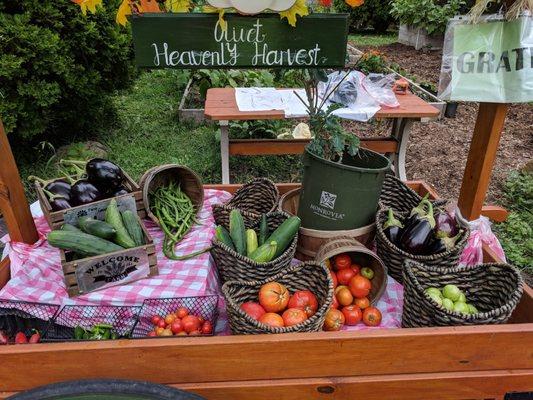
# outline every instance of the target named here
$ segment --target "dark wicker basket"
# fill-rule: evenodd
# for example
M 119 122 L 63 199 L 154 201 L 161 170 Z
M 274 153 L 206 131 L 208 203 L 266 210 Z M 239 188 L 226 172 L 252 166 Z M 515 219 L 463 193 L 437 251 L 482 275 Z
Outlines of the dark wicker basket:
M 466 226 L 462 226 L 463 233 L 454 247 L 450 250 L 432 255 L 413 255 L 406 252 L 391 242 L 386 236 L 383 229 L 383 225 L 387 219 L 387 209 L 380 209 L 376 216 L 376 240 L 377 254 L 383 261 L 388 269 L 388 274 L 401 284 L 403 281 L 402 273 L 405 260 L 409 259 L 420 262 L 429 266 L 443 268 L 455 267 L 458 263 L 461 255 L 467 243 L 470 233 L 470 229 Z M 396 213 L 401 217 L 406 217 L 407 213 Z
M 428 266 L 408 260 L 404 269 L 404 301 L 402 321 L 402 327 L 418 327 L 499 324 L 507 322 L 522 296 L 523 284 L 520 272 L 514 267 L 507 264 L 483 264 L 472 267 L 470 266 L 450 268 L 440 268 Z M 459 287 L 464 293 L 468 302 L 472 304 L 481 312 L 467 315 L 449 311 L 432 300 L 425 293 L 425 289 L 432 287 L 441 288 L 449 284 L 453 284 Z
M 217 204 L 213 206 L 213 213 L 217 224 L 225 226 L 229 225 L 229 215 L 232 209 L 236 209 L 240 210 L 246 224 L 250 224 L 262 215 L 276 210 L 278 205 L 279 197 L 279 192 L 275 184 L 270 180 L 266 178 L 257 178 L 243 185 L 240 189 L 236 191 L 232 198 L 226 204 Z
M 248 281 L 265 280 L 277 274 L 290 265 L 294 257 L 297 245 L 298 235 L 296 234 L 293 240 L 287 249 L 278 258 L 266 263 L 258 263 L 245 256 L 238 253 L 226 245 L 214 239 L 211 253 L 214 259 L 219 272 L 219 276 L 222 282 L 233 280 L 244 281 Z M 288 213 L 276 212 L 267 213 L 267 219 L 270 233 L 272 232 L 290 217 Z M 253 220 L 245 220 L 245 228 L 259 230 L 260 218 Z M 217 224 L 229 229 L 229 224 L 220 223 L 216 220 Z
M 329 271 L 325 265 L 311 262 L 291 266 L 284 271 L 268 280 L 247 282 L 231 281 L 225 283 L 222 288 L 226 301 L 226 305 L 231 329 L 234 334 L 268 334 L 302 332 L 313 332 L 320 331 L 324 323 L 326 313 L 331 306 L 333 297 L 333 283 Z M 274 281 L 285 285 L 291 294 L 298 290 L 309 290 L 314 293 L 318 300 L 319 306 L 317 313 L 300 324 L 289 327 L 271 327 L 257 321 L 240 309 L 240 305 L 249 301 L 258 301 L 258 294 L 262 285 Z
M 390 174 L 386 176 L 382 189 L 379 201 L 380 208 L 390 209 L 391 207 L 395 212 L 402 213 L 408 213 L 422 201 L 422 197 L 412 189 L 407 186 L 403 181 Z M 442 207 L 446 204 L 446 200 L 436 200 L 431 202 L 438 207 Z
M 0 300 L 0 331 L 5 332 L 9 339 L 13 340 L 15 336 L 18 332 L 23 332 L 28 338 L 36 331 L 40 332 L 42 336 L 52 322 L 60 307 L 59 305 L 18 301 Z

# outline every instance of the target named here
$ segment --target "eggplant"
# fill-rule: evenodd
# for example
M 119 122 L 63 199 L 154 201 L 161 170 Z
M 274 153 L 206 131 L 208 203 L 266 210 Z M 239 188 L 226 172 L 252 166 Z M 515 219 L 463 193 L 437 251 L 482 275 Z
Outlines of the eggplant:
M 110 161 L 99 158 L 95 158 L 89 161 L 88 161 L 86 165 L 87 179 L 101 190 L 101 191 L 106 192 L 116 189 L 121 186 L 124 180 L 124 174 L 120 167 Z
M 124 195 L 130 193 L 129 189 L 128 191 L 124 186 L 119 186 L 119 187 L 112 191 L 109 191 L 107 194 L 108 197 L 115 197 Z
M 72 206 L 69 201 L 62 197 L 58 197 L 50 201 L 50 204 L 53 211 L 57 211 L 64 210 L 72 208 Z
M 388 218 L 383 227 L 384 232 L 387 237 L 393 244 L 397 244 L 398 239 L 404 226 L 401 221 L 395 218 L 393 210 L 389 208 L 388 213 Z
M 426 206 L 428 211 L 423 214 L 418 214 L 417 220 L 412 222 L 411 225 L 406 225 L 399 239 L 399 246 L 405 251 L 411 254 L 418 255 L 428 254 L 429 247 L 434 236 L 433 230 L 435 226 L 435 222 L 433 214 L 433 206 L 429 200 L 423 200 L 421 204 L 425 210 Z
M 435 217 L 435 235 L 441 237 L 445 236 L 449 238 L 455 237 L 459 232 L 459 228 L 454 218 L 449 214 L 445 211 L 440 211 Z
M 87 180 L 83 179 L 76 182 L 72 187 L 71 192 L 72 196 L 71 198 L 74 205 L 82 205 L 94 202 L 103 199 L 102 193 L 97 187 Z
M 427 254 L 436 254 L 451 250 L 455 245 L 461 235 L 462 231 L 459 231 L 456 236 L 452 237 L 444 236 L 434 236 L 427 249 Z
M 59 179 L 49 183 L 43 188 L 54 195 L 58 195 L 68 202 L 71 198 L 71 184 L 67 182 L 67 181 L 63 179 Z

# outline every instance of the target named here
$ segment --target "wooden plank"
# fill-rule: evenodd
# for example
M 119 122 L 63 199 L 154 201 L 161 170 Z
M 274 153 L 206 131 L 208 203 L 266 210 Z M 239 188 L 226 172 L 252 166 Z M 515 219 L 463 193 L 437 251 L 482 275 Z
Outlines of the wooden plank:
M 0 192 L 0 208 L 12 240 L 32 244 L 38 240 L 38 234 L 25 195 L 24 190 L 11 148 L 1 120 L 0 121 L 0 184 L 2 184 L 2 189 Z
M 424 399 L 438 400 L 459 399 L 502 399 L 507 392 L 527 392 L 533 390 L 533 370 L 513 370 L 509 371 L 484 371 L 453 373 L 387 375 L 388 376 L 357 376 L 342 378 L 283 379 L 277 380 L 221 382 L 190 384 L 175 384 L 171 386 L 196 393 L 210 400 L 252 400 L 291 399 L 320 400 L 325 398 L 334 400 L 349 399 L 381 400 L 388 399 L 401 400 Z
M 6 285 L 10 278 L 10 261 L 8 257 L 6 257 L 6 258 L 0 261 L 0 288 L 4 287 Z M 1 257 L 1 253 L 0 251 L 0 255 Z
M 271 155 L 294 154 L 302 154 L 306 146 L 311 140 L 306 139 L 289 139 L 285 140 L 267 139 L 244 139 L 240 140 L 234 139 L 229 142 L 229 151 L 230 155 Z M 395 139 L 381 140 L 361 139 L 361 147 L 375 151 L 382 154 L 395 152 L 398 148 L 398 144 Z
M 277 335 L 264 335 L 194 338 L 172 338 L 161 340 L 124 340 L 100 342 L 42 344 L 31 346 L 3 346 L 0 350 L 0 376 L 10 376 L 9 380 L 0 380 L 0 391 L 18 391 L 56 381 L 112 376 L 116 378 L 140 379 L 163 383 L 179 382 L 186 383 L 219 381 L 318 378 L 398 374 L 461 372 L 485 370 L 533 369 L 533 324 L 377 330 L 354 332 L 325 332 Z M 12 374 L 19 365 L 24 365 L 24 374 Z M 91 369 L 79 361 L 91 359 Z
M 462 214 L 467 220 L 475 220 L 480 216 L 488 187 L 492 170 L 509 105 L 507 104 L 485 103 L 481 103 L 479 109 L 476 123 L 472 139 L 459 197 L 458 204 Z
M 491 205 L 487 205 L 482 207 L 481 213 L 484 217 L 485 216 L 493 221 L 500 223 L 506 221 L 508 217 L 509 213 L 505 208 L 499 206 Z

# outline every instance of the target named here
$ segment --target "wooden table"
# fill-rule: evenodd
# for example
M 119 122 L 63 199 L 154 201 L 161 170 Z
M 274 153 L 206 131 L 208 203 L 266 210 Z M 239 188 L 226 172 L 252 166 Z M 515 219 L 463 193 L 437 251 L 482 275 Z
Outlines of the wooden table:
M 205 105 L 205 114 L 208 118 L 219 123 L 221 135 L 222 182 L 227 185 L 230 181 L 229 172 L 229 155 L 263 155 L 302 154 L 309 140 L 305 139 L 279 140 L 251 139 L 229 140 L 229 121 L 286 119 L 283 111 L 275 110 L 270 111 L 242 112 L 238 109 L 235 96 L 235 88 L 216 88 L 208 90 Z M 402 180 L 406 180 L 405 161 L 410 132 L 413 123 L 424 118 L 434 118 L 441 114 L 439 110 L 413 94 L 409 93 L 397 97 L 400 104 L 399 108 L 383 108 L 375 115 L 375 119 L 393 119 L 393 125 L 391 135 L 385 138 L 362 139 L 362 146 L 389 156 L 393 164 L 396 175 Z

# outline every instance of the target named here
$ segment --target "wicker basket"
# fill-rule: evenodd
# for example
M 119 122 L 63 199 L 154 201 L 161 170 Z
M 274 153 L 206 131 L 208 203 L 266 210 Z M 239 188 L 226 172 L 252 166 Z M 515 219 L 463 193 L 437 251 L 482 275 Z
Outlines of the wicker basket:
M 385 179 L 379 201 L 380 208 L 390 209 L 391 207 L 395 212 L 402 213 L 408 213 L 422 201 L 422 197 L 412 189 L 407 186 L 404 182 L 392 175 L 387 175 Z M 434 201 L 430 201 L 437 207 L 442 207 L 448 202 L 444 200 L 438 200 Z
M 454 247 L 450 250 L 432 255 L 413 255 L 406 252 L 391 242 L 386 236 L 383 229 L 383 225 L 387 219 L 387 209 L 380 209 L 376 216 L 376 240 L 377 254 L 383 261 L 387 267 L 389 275 L 401 284 L 403 280 L 402 272 L 405 260 L 409 259 L 420 262 L 429 266 L 443 268 L 447 268 L 456 266 L 467 243 L 470 233 L 469 227 L 462 227 L 463 231 L 461 236 Z M 401 218 L 406 217 L 407 213 L 397 213 Z
M 327 266 L 312 262 L 292 266 L 268 280 L 244 282 L 232 281 L 226 282 L 221 289 L 225 297 L 230 326 L 234 334 L 266 334 L 301 332 L 315 332 L 321 330 L 324 322 L 326 313 L 331 306 L 333 295 L 333 283 Z M 271 327 L 257 321 L 240 309 L 240 305 L 249 301 L 257 301 L 260 288 L 264 284 L 273 281 L 284 284 L 291 294 L 298 290 L 309 290 L 314 293 L 318 300 L 319 306 L 318 311 L 311 317 L 300 324 L 289 327 Z
M 213 206 L 213 214 L 218 224 L 225 226 L 229 225 L 229 214 L 234 209 L 240 210 L 246 224 L 251 224 L 263 214 L 275 211 L 278 205 L 279 197 L 279 192 L 275 184 L 267 178 L 257 178 L 243 185 L 240 189 L 236 191 L 233 197 L 226 204 L 217 204 Z
M 272 261 L 265 263 L 258 263 L 245 256 L 238 253 L 220 241 L 214 240 L 211 252 L 219 272 L 219 276 L 222 282 L 233 280 L 244 281 L 250 281 L 265 280 L 279 273 L 291 264 L 295 254 L 297 245 L 298 235 L 295 235 L 294 239 L 284 253 Z M 288 214 L 281 212 L 266 213 L 270 233 L 280 226 L 284 221 L 290 217 Z M 253 220 L 245 220 L 245 225 L 246 229 L 250 229 L 259 230 L 260 218 Z M 229 223 L 220 222 L 216 220 L 217 225 L 221 225 L 229 230 Z
M 174 182 L 178 183 L 183 192 L 190 198 L 195 207 L 196 213 L 200 212 L 203 206 L 204 194 L 203 186 L 201 180 L 197 174 L 187 167 L 173 164 L 168 164 L 155 167 L 145 172 L 140 181 L 140 185 L 142 189 L 143 199 L 148 217 L 160 227 L 158 218 L 151 212 L 149 194 L 161 186 Z
M 448 268 L 441 268 L 428 266 L 408 260 L 404 269 L 404 301 L 402 321 L 402 327 L 419 327 L 495 324 L 506 323 L 522 296 L 523 284 L 520 273 L 516 268 L 506 264 L 483 264 L 472 267 L 471 266 Z M 424 291 L 430 287 L 441 288 L 448 284 L 453 284 L 459 287 L 464 293 L 468 302 L 473 304 L 480 312 L 476 314 L 467 315 L 449 311 L 436 303 L 427 296 Z

